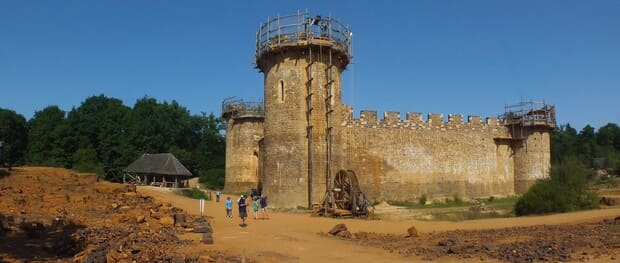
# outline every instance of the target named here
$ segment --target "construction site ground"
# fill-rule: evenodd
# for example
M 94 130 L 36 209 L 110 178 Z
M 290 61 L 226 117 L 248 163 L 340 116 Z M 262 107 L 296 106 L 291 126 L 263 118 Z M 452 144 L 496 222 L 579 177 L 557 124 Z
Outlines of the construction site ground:
M 553 215 L 472 220 L 457 222 L 435 221 L 419 221 L 400 216 L 372 220 L 313 217 L 309 213 L 291 212 L 270 212 L 269 219 L 253 219 L 250 208 L 247 226 L 242 227 L 235 206 L 233 219 L 226 218 L 224 204 L 227 195 L 223 195 L 220 202 L 206 201 L 205 212 L 212 234 L 213 244 L 203 244 L 204 234 L 191 231 L 194 226 L 180 226 L 165 220 L 176 214 L 185 213 L 187 222 L 200 221 L 199 201 L 174 194 L 171 189 L 155 187 L 138 187 L 136 192 L 124 185 L 96 181 L 93 176 L 76 174 L 68 170 L 52 168 L 16 168 L 8 176 L 0 177 L 0 262 L 61 261 L 77 261 L 102 255 L 109 261 L 130 262 L 141 258 L 154 261 L 217 262 L 373 262 L 413 262 L 422 261 L 445 262 L 494 262 L 571 261 L 611 262 L 620 260 L 620 207 L 606 207 L 602 209 Z M 337 224 L 345 224 L 348 230 L 342 235 L 331 235 L 327 233 Z M 53 219 L 61 216 L 66 227 L 53 226 Z M 61 244 L 81 244 L 77 250 Z M 69 232 L 68 221 L 78 226 Z M 392 207 L 384 207 L 396 214 L 401 212 Z M 31 228 L 20 229 L 16 221 Z M 236 202 L 238 196 L 229 196 Z M 139 246 L 145 242 L 149 247 Z M 42 222 L 40 228 L 35 222 Z

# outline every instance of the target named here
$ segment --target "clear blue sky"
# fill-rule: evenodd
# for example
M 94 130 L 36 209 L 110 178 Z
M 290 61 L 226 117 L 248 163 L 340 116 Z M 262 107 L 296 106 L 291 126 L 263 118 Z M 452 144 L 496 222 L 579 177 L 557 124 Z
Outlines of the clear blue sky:
M 129 107 L 145 95 L 161 101 L 175 100 L 195 114 L 202 112 L 219 114 L 222 98 L 238 96 L 248 100 L 262 100 L 264 78 L 252 65 L 257 27 L 269 17 L 308 9 L 312 14 L 331 15 L 351 26 L 354 62 L 343 75 L 343 100 L 358 112 L 363 109 L 385 111 L 412 112 L 496 116 L 504 111 L 504 105 L 524 99 L 544 100 L 557 106 L 558 123 L 570 123 L 579 130 L 588 123 L 597 128 L 609 122 L 620 122 L 620 1 L 295 1 L 6 1 L 0 1 L 0 107 L 14 110 L 28 118 L 46 106 L 55 105 L 68 111 L 89 96 L 102 94 L 120 99 Z

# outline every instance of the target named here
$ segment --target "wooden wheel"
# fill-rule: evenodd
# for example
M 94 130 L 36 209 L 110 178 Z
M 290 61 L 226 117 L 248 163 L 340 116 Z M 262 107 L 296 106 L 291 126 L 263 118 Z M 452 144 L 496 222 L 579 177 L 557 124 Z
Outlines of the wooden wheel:
M 334 202 L 337 208 L 351 211 L 355 215 L 362 214 L 366 214 L 366 196 L 361 192 L 356 174 L 351 170 L 340 170 L 336 175 L 334 179 L 334 186 L 333 190 L 334 196 Z

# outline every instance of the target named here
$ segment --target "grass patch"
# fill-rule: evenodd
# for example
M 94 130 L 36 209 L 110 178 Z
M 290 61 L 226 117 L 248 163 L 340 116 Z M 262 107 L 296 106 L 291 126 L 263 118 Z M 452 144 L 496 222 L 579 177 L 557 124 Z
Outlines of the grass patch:
M 519 200 L 519 196 L 508 196 L 510 197 L 497 198 L 489 197 L 491 198 L 483 199 L 478 199 L 486 205 L 492 207 L 497 210 L 504 210 L 513 212 L 514 206 L 517 202 Z
M 181 189 L 180 194 L 186 197 L 187 197 L 195 199 L 203 199 L 210 200 L 206 194 L 202 191 L 196 188 L 192 188 L 190 189 Z
M 458 222 L 468 220 L 484 219 L 495 218 L 500 218 L 513 217 L 515 213 L 505 213 L 495 212 L 483 213 L 466 210 L 457 211 L 453 210 L 443 210 L 441 211 L 434 211 L 428 214 L 429 216 L 420 218 L 417 220 L 430 221 L 447 221 Z
M 428 205 L 422 205 L 418 202 L 402 201 L 386 201 L 391 205 L 404 207 L 408 209 L 417 210 L 412 212 L 414 213 L 413 217 L 418 220 L 429 221 L 451 221 L 455 222 L 469 220 L 493 218 L 515 217 L 513 207 L 520 197 L 516 196 L 497 198 L 493 197 L 487 198 L 483 198 L 470 202 L 466 202 L 459 198 L 455 198 L 448 200 L 444 203 Z M 484 212 L 469 208 L 475 207 L 480 204 L 483 204 L 485 208 Z
M 446 199 L 444 203 L 434 203 L 429 205 L 425 205 L 426 199 L 424 203 L 420 201 L 414 202 L 409 201 L 405 201 L 387 200 L 387 203 L 393 206 L 399 206 L 404 207 L 410 209 L 424 209 L 441 208 L 460 207 L 464 207 L 473 205 L 473 203 L 464 201 L 457 196 L 456 196 L 451 199 L 450 198 Z M 427 196 L 423 196 L 425 200 Z

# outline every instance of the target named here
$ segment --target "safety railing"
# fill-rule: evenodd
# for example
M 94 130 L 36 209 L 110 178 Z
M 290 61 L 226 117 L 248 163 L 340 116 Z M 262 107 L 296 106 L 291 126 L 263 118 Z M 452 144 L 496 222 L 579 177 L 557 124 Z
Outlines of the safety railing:
M 340 50 L 350 57 L 351 56 L 350 49 L 352 33 L 348 27 L 342 24 L 340 20 L 329 17 L 314 16 L 310 16 L 308 12 L 298 13 L 292 15 L 278 16 L 274 18 L 268 18 L 267 22 L 261 24 L 257 33 L 256 46 L 256 59 L 260 58 L 263 54 L 270 51 L 275 48 L 293 44 L 298 44 L 301 42 L 308 44 L 312 44 L 314 40 L 326 41 L 330 43 L 332 47 Z
M 265 114 L 264 111 L 264 102 L 245 101 L 242 99 L 237 99 L 236 97 L 232 97 L 223 100 L 222 105 L 222 116 L 226 118 L 252 117 L 259 118 L 263 118 Z
M 510 125 L 515 125 L 517 124 L 523 126 L 543 125 L 545 126 L 556 127 L 555 111 L 555 107 L 544 102 L 534 101 L 521 101 L 520 103 L 513 105 L 506 105 L 504 114 L 499 116 L 503 124 Z

